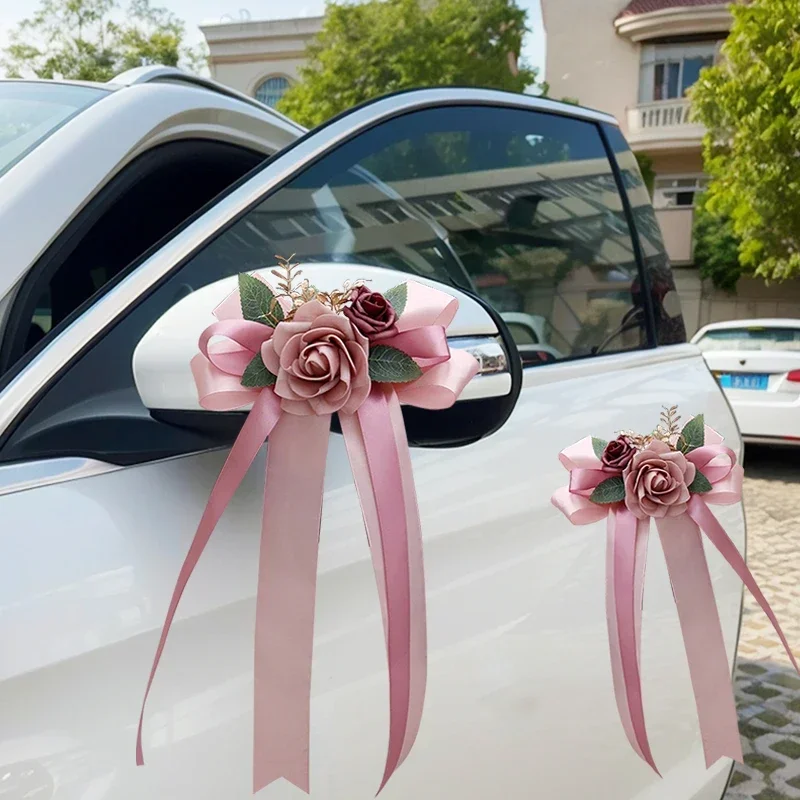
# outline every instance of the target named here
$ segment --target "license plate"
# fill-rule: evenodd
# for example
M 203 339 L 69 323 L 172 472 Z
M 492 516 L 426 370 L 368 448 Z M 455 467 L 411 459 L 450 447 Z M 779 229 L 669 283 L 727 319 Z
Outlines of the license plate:
M 738 373 L 734 374 L 724 373 L 717 373 L 716 376 L 720 384 L 724 388 L 751 390 L 766 390 L 768 387 L 769 377 L 767 374 L 745 373 Z

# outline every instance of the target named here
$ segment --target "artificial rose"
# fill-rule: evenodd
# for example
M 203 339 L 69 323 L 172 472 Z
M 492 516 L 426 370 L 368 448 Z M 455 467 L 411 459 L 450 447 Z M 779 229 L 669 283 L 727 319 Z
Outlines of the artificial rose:
M 371 386 L 368 365 L 369 340 L 344 317 L 333 312 L 318 301 L 313 300 L 299 307 L 292 320 L 278 323 L 271 339 L 262 345 L 261 354 L 265 367 L 277 377 L 274 391 L 282 399 L 281 406 L 284 411 L 297 415 L 328 414 L 340 411 L 353 414 L 368 396 Z
M 637 451 L 626 436 L 619 436 L 617 439 L 613 440 L 606 445 L 601 458 L 603 465 L 610 470 L 619 471 L 623 471 L 628 465 Z
M 625 485 L 625 506 L 639 519 L 650 517 L 660 518 L 677 516 L 685 512 L 690 498 L 689 486 L 694 480 L 696 473 L 696 466 L 688 461 L 683 453 L 671 449 L 666 443 L 657 440 L 652 442 L 644 449 L 636 453 L 623 473 Z
M 350 298 L 351 304 L 342 310 L 345 315 L 358 330 L 372 341 L 388 338 L 397 332 L 397 315 L 393 306 L 381 293 L 370 291 L 366 286 L 359 286 L 353 290 Z

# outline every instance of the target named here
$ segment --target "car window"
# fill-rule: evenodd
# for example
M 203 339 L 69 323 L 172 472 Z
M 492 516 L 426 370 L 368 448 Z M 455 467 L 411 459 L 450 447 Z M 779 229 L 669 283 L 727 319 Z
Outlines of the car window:
M 631 207 L 634 224 L 642 250 L 646 281 L 650 293 L 658 345 L 685 343 L 687 339 L 680 301 L 675 285 L 672 271 L 663 241 L 662 233 L 636 159 L 618 128 L 612 125 L 604 125 L 605 133 L 616 158 Z
M 703 351 L 783 351 L 800 352 L 800 328 L 748 326 L 749 327 L 708 330 L 697 342 L 698 347 Z
M 485 107 L 451 107 L 415 112 L 376 126 L 334 150 L 268 196 L 198 252 L 86 352 L 54 383 L 0 450 L 0 460 L 78 453 L 124 464 L 206 448 L 214 444 L 203 434 L 154 421 L 138 399 L 131 368 L 134 347 L 159 317 L 187 293 L 222 278 L 275 263 L 276 255 L 307 261 L 337 261 L 373 264 L 432 278 L 479 293 L 509 320 L 531 327 L 539 341 L 519 344 L 521 356 L 534 366 L 567 358 L 634 349 L 648 345 L 644 306 L 632 290 L 639 277 L 631 237 L 615 178 L 598 127 L 590 122 L 530 111 Z
M 14 301 L 9 323 L 0 346 L 0 371 L 9 367 L 63 326 L 79 308 L 131 265 L 141 255 L 193 215 L 198 209 L 263 161 L 263 154 L 223 142 L 188 140 L 160 145 L 141 155 L 112 178 L 75 218 L 26 275 Z
M 303 260 L 336 260 L 372 263 L 443 280 L 483 295 L 501 314 L 542 318 L 546 341 L 558 359 L 635 349 L 647 345 L 644 306 L 631 234 L 602 137 L 593 123 L 546 113 L 504 108 L 445 107 L 412 113 L 376 127 L 336 150 L 264 202 L 252 216 L 250 238 L 268 240 L 274 253 Z
M 100 88 L 54 83 L 20 81 L 16 82 L 0 82 L 0 175 L 37 146 L 62 124 L 109 92 Z

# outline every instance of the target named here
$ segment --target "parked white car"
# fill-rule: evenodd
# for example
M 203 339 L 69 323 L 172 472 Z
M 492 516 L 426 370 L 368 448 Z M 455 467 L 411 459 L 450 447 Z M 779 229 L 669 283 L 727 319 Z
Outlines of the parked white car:
M 419 800 L 552 797 L 562 800 L 720 800 L 729 777 L 730 761 L 705 770 L 686 658 L 662 555 L 653 536 L 644 611 L 643 678 L 650 739 L 663 779 L 655 776 L 628 746 L 614 701 L 604 609 L 605 536 L 602 525 L 574 528 L 549 503 L 565 476 L 557 453 L 584 435 L 611 436 L 620 429 L 650 430 L 664 404 L 705 415 L 737 452 L 741 445 L 734 417 L 696 347 L 687 344 L 679 311 L 658 301 L 674 287 L 651 206 L 633 157 L 611 116 L 538 98 L 483 90 L 434 89 L 394 95 L 353 110 L 309 133 L 250 99 L 172 70 L 146 67 L 105 86 L 0 81 L 0 570 L 0 771 L 3 797 L 66 800 L 244 800 L 251 797 L 253 627 L 263 454 L 228 509 L 186 593 L 144 719 L 145 768 L 134 766 L 135 731 L 145 683 L 179 566 L 242 415 L 197 411 L 188 371 L 176 399 L 149 408 L 142 396 L 158 397 L 157 359 L 132 367 L 134 350 L 180 298 L 212 283 L 274 263 L 275 254 L 358 278 L 361 269 L 389 285 L 401 271 L 460 293 L 469 311 L 450 332 L 452 346 L 491 356 L 452 411 L 407 415 L 424 533 L 429 615 L 429 681 L 422 728 L 413 753 L 381 795 L 384 800 Z M 384 765 L 388 712 L 387 675 L 381 617 L 364 530 L 342 439 L 331 437 L 322 523 L 311 717 L 311 796 L 325 800 L 373 798 Z M 485 285 L 512 298 L 516 308 L 545 318 L 568 342 L 552 363 L 525 368 L 499 311 L 486 301 Z M 731 662 L 740 624 L 741 584 L 714 551 L 707 554 Z M 740 550 L 746 533 L 740 505 L 716 512 Z M 262 792 L 272 800 L 302 796 L 283 782 Z
M 503 312 L 501 315 L 513 339 L 525 367 L 563 359 L 563 354 L 547 342 L 547 322 L 543 316 L 514 312 Z
M 731 403 L 745 442 L 780 445 L 800 445 L 800 319 L 755 319 L 713 323 L 702 328 L 693 338 Z

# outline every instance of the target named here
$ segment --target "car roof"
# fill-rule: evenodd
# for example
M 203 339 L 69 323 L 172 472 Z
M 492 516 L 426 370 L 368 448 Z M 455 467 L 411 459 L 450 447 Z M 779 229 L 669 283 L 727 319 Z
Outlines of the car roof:
M 751 319 L 733 320 L 711 323 L 703 327 L 702 332 L 707 332 L 711 330 L 738 329 L 747 328 L 770 328 L 787 327 L 800 328 L 800 319 L 794 318 L 762 318 L 760 319 Z
M 129 87 L 157 83 L 167 83 L 200 88 L 238 100 L 268 115 L 291 125 L 301 135 L 308 131 L 305 127 L 258 100 L 208 78 L 191 74 L 178 68 L 159 65 L 149 65 L 128 70 L 116 76 L 106 83 L 74 80 L 30 78 L 0 78 L 0 82 L 34 83 L 57 84 L 88 87 L 109 92 L 115 92 Z

